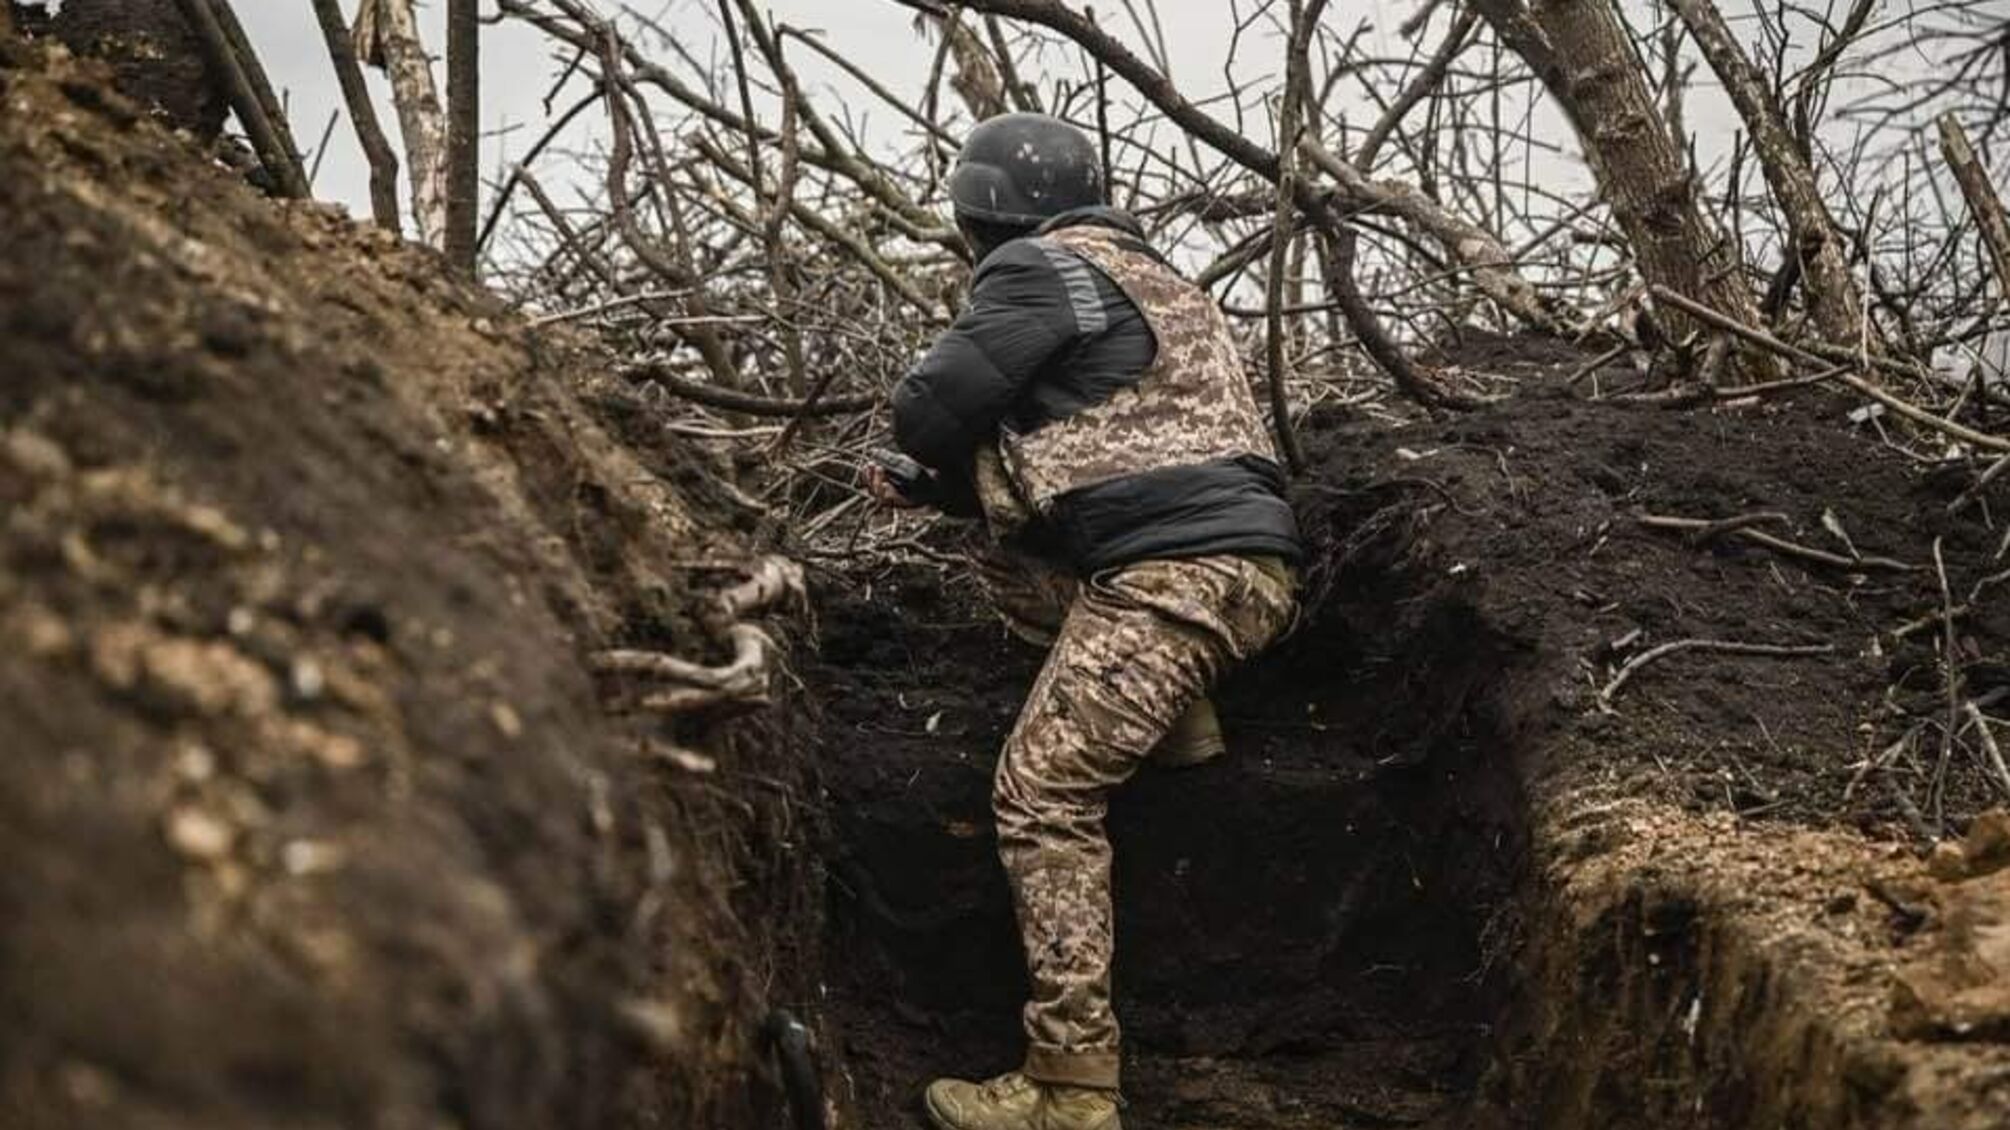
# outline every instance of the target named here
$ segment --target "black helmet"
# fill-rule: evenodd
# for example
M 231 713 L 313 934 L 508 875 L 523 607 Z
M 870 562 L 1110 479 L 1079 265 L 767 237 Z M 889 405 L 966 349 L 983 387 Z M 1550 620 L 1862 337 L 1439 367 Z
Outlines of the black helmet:
M 1052 116 L 1034 113 L 1010 113 L 986 119 L 970 131 L 947 183 L 957 215 L 993 223 L 1032 226 L 1068 210 L 1105 203 L 1103 175 L 1094 144 L 1082 131 Z

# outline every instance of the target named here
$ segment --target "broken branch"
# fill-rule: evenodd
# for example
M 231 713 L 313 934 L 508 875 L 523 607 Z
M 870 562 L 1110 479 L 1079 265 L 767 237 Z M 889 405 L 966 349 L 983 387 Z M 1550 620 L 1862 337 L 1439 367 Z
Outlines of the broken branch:
M 1648 664 L 1666 656 L 1688 650 L 1698 650 L 1732 654 L 1773 657 L 1803 657 L 1829 654 L 1834 651 L 1833 645 L 1780 645 L 1700 638 L 1690 638 L 1670 642 L 1650 649 L 1628 661 L 1598 694 L 1600 708 L 1609 712 L 1611 702 L 1621 688 Z

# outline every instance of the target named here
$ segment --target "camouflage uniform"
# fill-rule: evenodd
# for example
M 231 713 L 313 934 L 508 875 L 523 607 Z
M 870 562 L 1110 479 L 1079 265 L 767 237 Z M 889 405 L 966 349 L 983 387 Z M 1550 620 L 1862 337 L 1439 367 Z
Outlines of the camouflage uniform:
M 1111 1009 L 1112 922 L 1109 847 L 1104 828 L 1107 794 L 1131 775 L 1160 738 L 1227 667 L 1258 652 L 1289 625 L 1295 608 L 1290 570 L 1274 559 L 1215 556 L 1142 562 L 1111 571 L 1081 587 L 1006 745 L 995 777 L 993 798 L 1002 860 L 1013 890 L 1033 993 L 1023 1014 L 1029 1042 L 1024 1074 L 1043 1082 L 1114 1088 L 1118 1082 L 1118 1027 Z
M 1110 886 L 1111 850 L 1103 827 L 1108 793 L 1134 773 L 1149 752 L 1228 667 L 1257 653 L 1287 628 L 1295 614 L 1294 577 L 1277 558 L 1224 555 L 1144 560 L 1110 569 L 1083 582 L 998 550 L 977 555 L 978 574 L 1016 634 L 1052 647 L 999 760 L 993 798 L 1002 860 L 1013 892 L 1033 992 L 1023 1016 L 1029 1043 L 1023 1074 L 1042 1083 L 1115 1089 L 1119 1078 L 1119 1029 L 1111 1008 L 1112 910 Z M 1221 315 L 1206 295 L 1148 256 L 1122 247 L 1101 229 L 1078 227 L 1042 237 L 1081 255 L 1118 284 L 1146 316 L 1159 346 L 1154 361 L 1135 384 L 1101 403 L 1023 436 L 1003 436 L 997 451 L 980 454 L 975 476 L 992 532 L 1005 539 L 1069 490 L 1125 475 L 1253 453 L 1275 455 Z

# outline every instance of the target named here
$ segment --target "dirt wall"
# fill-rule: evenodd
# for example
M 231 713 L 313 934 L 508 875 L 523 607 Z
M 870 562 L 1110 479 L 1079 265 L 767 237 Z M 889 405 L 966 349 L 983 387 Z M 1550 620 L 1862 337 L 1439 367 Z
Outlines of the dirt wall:
M 704 592 L 735 580 L 745 540 L 706 499 L 704 466 L 669 449 L 636 454 L 581 406 L 602 360 L 560 339 L 528 337 L 491 298 L 452 283 L 438 260 L 316 206 L 278 207 L 206 164 L 106 86 L 104 73 L 0 37 L 0 782 L 0 1122 L 10 1127 L 729 1126 L 776 1118 L 753 1026 L 802 965 L 776 959 L 811 865 L 771 845 L 795 825 L 787 718 L 679 722 L 608 714 L 586 656 L 611 643 L 716 659 L 720 646 L 691 615 Z M 744 773 L 782 784 L 780 792 L 720 786 Z
M 1223 688 L 1230 757 L 1198 771 L 1143 771 L 1112 803 L 1118 894 L 1118 1007 L 1129 1032 L 1133 1111 L 1147 1125 L 1271 1128 L 1385 1125 L 1574 1126 L 1927 1125 L 1990 1108 L 2003 1047 L 1897 1032 L 1886 998 L 1927 935 L 1892 931 L 1872 885 L 1923 872 L 1897 781 L 1850 787 L 1856 768 L 1942 690 L 1930 642 L 1888 635 L 1940 599 L 1919 555 L 1939 536 L 1953 583 L 1964 588 L 1992 570 L 1993 533 L 1944 513 L 1961 480 L 1923 470 L 1849 432 L 1835 398 L 1697 414 L 1577 399 L 1560 382 L 1587 358 L 1571 346 L 1474 337 L 1450 362 L 1518 373 L 1521 399 L 1404 428 L 1324 414 L 1306 432 L 1315 467 L 1294 489 L 1310 544 L 1306 615 L 1293 635 Z M 828 593 L 820 660 L 805 673 L 827 694 L 822 757 L 834 806 L 830 946 L 839 986 L 836 1031 L 865 1125 L 915 1125 L 913 1093 L 931 1073 L 1004 1071 L 1014 1065 L 1020 960 L 986 810 L 991 765 L 1039 657 L 1003 634 L 955 574 L 890 572 Z M 1643 514 L 1719 519 L 1758 510 L 1787 514 L 1784 536 L 1833 548 L 1826 561 L 1672 535 L 1640 521 Z M 1783 657 L 1678 652 L 1638 670 L 1622 693 L 1601 701 L 1618 668 L 1651 647 L 1685 638 L 1754 641 L 1821 650 Z M 1994 607 L 1962 623 L 1973 693 L 1988 693 L 2007 625 Z M 1953 830 L 1995 799 L 1981 766 L 1951 765 L 1941 791 Z M 1849 552 L 1898 563 L 1859 568 Z

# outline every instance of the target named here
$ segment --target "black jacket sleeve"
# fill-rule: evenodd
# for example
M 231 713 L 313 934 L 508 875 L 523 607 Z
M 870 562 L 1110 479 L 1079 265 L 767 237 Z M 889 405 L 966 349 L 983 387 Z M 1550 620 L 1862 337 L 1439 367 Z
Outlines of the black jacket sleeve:
M 1038 373 L 1077 339 L 1079 332 L 1068 292 L 1042 246 L 1030 240 L 1016 240 L 998 249 L 981 264 L 972 283 L 968 308 L 899 383 L 893 394 L 894 440 L 905 453 L 931 469 L 964 476 L 977 447 L 993 435 Z

